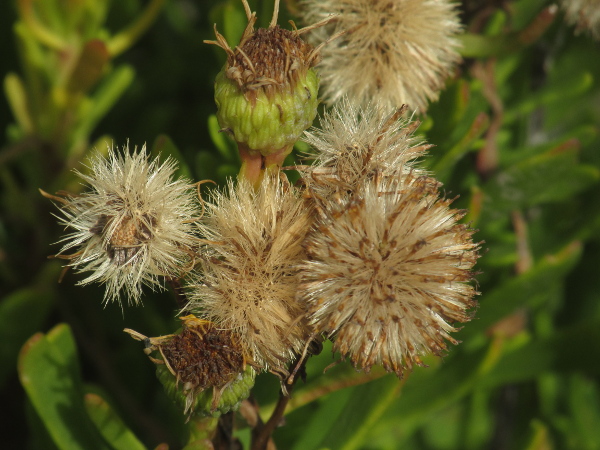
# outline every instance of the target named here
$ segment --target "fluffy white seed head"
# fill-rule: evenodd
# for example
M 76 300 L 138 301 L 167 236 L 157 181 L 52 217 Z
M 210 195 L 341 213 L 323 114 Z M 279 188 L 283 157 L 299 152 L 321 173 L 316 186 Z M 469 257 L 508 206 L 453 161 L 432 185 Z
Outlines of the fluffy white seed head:
M 194 190 L 185 179 L 174 180 L 173 175 L 176 169 L 176 161 L 170 158 L 161 163 L 158 159 L 149 160 L 144 146 L 140 151 L 135 150 L 131 153 L 126 145 L 121 153 L 110 148 L 107 159 L 99 154 L 92 158 L 86 174 L 77 172 L 89 189 L 79 195 L 67 196 L 59 206 L 62 214 L 61 221 L 70 232 L 60 241 L 65 243 L 58 256 L 69 260 L 69 266 L 89 275 L 78 284 L 97 282 L 106 284 L 105 301 L 119 300 L 120 294 L 125 293 L 130 303 L 139 303 L 143 285 L 160 288 L 163 277 L 177 277 L 189 269 L 192 262 L 193 248 L 197 246 L 197 239 L 194 234 L 193 218 L 200 214 Z
M 562 0 L 561 3 L 562 7 L 565 12 L 567 22 L 576 26 L 577 32 L 588 31 L 595 40 L 600 40 L 600 0 Z
M 308 158 L 314 159 L 314 165 L 305 168 L 305 181 L 315 199 L 333 199 L 354 192 L 361 184 L 376 177 L 382 178 L 395 177 L 400 173 L 424 173 L 414 167 L 416 160 L 425 154 L 431 146 L 413 134 L 419 123 L 399 118 L 408 110 L 405 106 L 389 114 L 374 105 L 359 107 L 344 99 L 321 119 L 321 127 L 312 129 L 305 133 L 304 139 L 313 149 Z
M 431 353 L 438 355 L 447 347 L 445 341 L 457 342 L 448 334 L 456 330 L 453 324 L 470 320 L 475 290 L 469 282 L 472 277 L 471 270 L 477 258 L 478 245 L 472 242 L 473 230 L 457 222 L 465 212 L 449 208 L 451 200 L 440 198 L 435 181 L 428 177 L 404 173 L 392 180 L 371 180 L 356 191 L 343 210 L 321 219 L 319 224 L 306 240 L 308 260 L 302 267 L 302 281 L 299 291 L 308 304 L 310 322 L 316 332 L 325 332 L 334 339 L 334 350 L 349 358 L 357 368 L 367 370 L 377 363 L 400 376 L 415 364 L 421 364 L 420 355 Z
M 302 305 L 296 301 L 298 264 L 305 258 L 302 243 L 311 225 L 311 211 L 299 195 L 275 176 L 266 175 L 256 191 L 248 181 L 242 179 L 235 185 L 230 182 L 227 193 L 217 192 L 212 200 L 206 204 L 206 211 L 200 225 L 201 234 L 208 242 L 202 262 L 202 270 L 191 290 L 192 300 L 187 309 L 211 320 L 220 328 L 232 330 L 239 334 L 243 344 L 258 367 L 284 373 L 286 364 L 298 353 L 302 351 L 308 334 Z
M 353 101 L 363 105 L 374 100 L 391 110 L 405 103 L 422 111 L 426 110 L 428 102 L 436 100 L 447 78 L 460 58 L 457 52 L 458 42 L 455 36 L 461 29 L 456 4 L 446 0 L 303 0 L 302 7 L 303 20 L 307 23 L 313 23 L 335 13 L 338 17 L 332 25 L 315 30 L 311 37 L 317 43 L 342 30 L 347 33 L 331 42 L 321 50 L 322 61 L 318 67 L 321 77 L 321 94 L 329 104 L 335 103 L 347 94 Z

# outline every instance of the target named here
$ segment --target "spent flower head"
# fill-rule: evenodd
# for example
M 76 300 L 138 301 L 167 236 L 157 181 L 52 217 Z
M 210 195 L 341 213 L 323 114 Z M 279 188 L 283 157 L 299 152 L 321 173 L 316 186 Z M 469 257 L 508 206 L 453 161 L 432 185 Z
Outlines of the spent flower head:
M 565 12 L 567 22 L 573 25 L 576 25 L 577 32 L 588 31 L 595 40 L 600 40 L 600 0 L 561 0 L 562 7 Z
M 157 366 L 157 374 L 170 396 L 183 405 L 184 414 L 219 415 L 238 408 L 241 401 L 248 397 L 250 388 L 254 385 L 254 370 L 246 365 L 246 358 L 238 337 L 230 331 L 218 329 L 213 323 L 188 315 L 181 318 L 183 325 L 181 330 L 174 334 L 153 338 L 149 338 L 131 329 L 123 330 L 134 338 L 145 343 L 144 351 Z M 149 356 L 155 351 L 159 351 L 160 359 Z
M 359 108 L 343 102 L 322 120 L 322 129 L 305 134 L 313 148 L 315 165 L 304 168 L 307 198 L 313 200 L 319 214 L 304 244 L 308 259 L 302 266 L 299 299 L 307 304 L 309 322 L 315 334 L 324 333 L 334 340 L 334 349 L 350 359 L 357 368 L 368 370 L 376 363 L 401 376 L 405 369 L 421 363 L 420 356 L 427 353 L 440 354 L 446 347 L 445 341 L 456 342 L 449 333 L 455 330 L 453 323 L 469 321 L 476 291 L 470 282 L 479 245 L 472 241 L 473 230 L 457 222 L 466 212 L 449 208 L 452 202 L 439 194 L 440 183 L 416 166 L 416 161 L 430 146 L 413 135 L 418 123 L 400 119 L 405 107 L 387 115 L 375 107 Z
M 313 150 L 305 156 L 314 160 L 313 165 L 301 168 L 306 175 L 305 180 L 314 198 L 331 199 L 337 196 L 346 196 L 366 181 L 377 177 L 395 177 L 400 172 L 420 172 L 414 166 L 417 159 L 425 154 L 431 146 L 413 134 L 420 122 L 399 118 L 408 110 L 405 105 L 389 114 L 372 103 L 364 107 L 355 106 L 345 98 L 330 111 L 326 112 L 321 121 L 321 128 L 314 128 L 305 133 L 304 141 L 311 145 Z
M 429 102 L 437 99 L 446 79 L 452 72 L 460 57 L 457 51 L 458 42 L 455 37 L 461 28 L 456 5 L 447 0 L 303 0 L 301 13 L 308 24 L 336 13 L 336 20 L 329 26 L 315 30 L 311 37 L 320 43 L 330 35 L 345 30 L 345 34 L 328 45 L 321 51 L 322 61 L 318 67 L 323 89 L 322 94 L 327 103 L 335 103 L 347 94 L 355 102 L 363 105 L 374 100 L 390 110 L 404 103 L 424 111 Z
M 106 158 L 99 154 L 91 159 L 87 174 L 75 172 L 86 183 L 88 190 L 77 196 L 62 192 L 62 197 L 46 195 L 56 201 L 62 215 L 59 220 L 70 232 L 60 241 L 65 243 L 57 257 L 69 260 L 68 266 L 89 275 L 78 284 L 85 284 L 97 281 L 106 284 L 105 301 L 118 300 L 120 293 L 124 291 L 132 304 L 140 301 L 142 285 L 147 285 L 153 288 L 161 287 L 161 277 L 178 277 L 191 268 L 193 251 L 197 244 L 197 239 L 194 234 L 193 218 L 199 215 L 195 192 L 186 180 L 172 178 L 176 168 L 176 161 L 170 158 L 161 163 L 158 158 L 150 160 L 144 147 L 131 153 L 126 145 L 121 153 L 110 148 Z
M 200 224 L 200 233 L 209 243 L 201 260 L 202 270 L 191 290 L 192 299 L 187 309 L 216 323 L 218 327 L 233 331 L 240 335 L 243 347 L 247 349 L 254 364 L 258 367 L 285 374 L 287 364 L 304 346 L 308 333 L 303 317 L 304 309 L 296 299 L 298 266 L 304 257 L 302 242 L 311 225 L 311 211 L 300 196 L 286 183 L 273 174 L 268 174 L 256 190 L 247 180 L 242 179 L 235 185 L 230 182 L 227 193 L 216 192 L 212 202 L 206 203 L 206 212 Z
M 301 271 L 302 282 L 299 291 L 308 304 L 310 322 L 316 333 L 324 332 L 334 340 L 334 350 L 349 358 L 357 368 L 367 370 L 377 363 L 400 376 L 415 364 L 422 365 L 420 356 L 429 353 L 440 354 L 446 347 L 445 340 L 456 343 L 449 333 L 457 330 L 452 323 L 469 321 L 476 291 L 469 282 L 472 278 L 471 270 L 477 258 L 478 245 L 472 241 L 473 230 L 457 222 L 466 212 L 449 208 L 451 201 L 440 197 L 437 182 L 430 177 L 399 171 L 396 178 L 374 178 L 361 185 L 343 207 L 336 207 L 333 212 L 322 218 L 305 242 L 308 259 Z

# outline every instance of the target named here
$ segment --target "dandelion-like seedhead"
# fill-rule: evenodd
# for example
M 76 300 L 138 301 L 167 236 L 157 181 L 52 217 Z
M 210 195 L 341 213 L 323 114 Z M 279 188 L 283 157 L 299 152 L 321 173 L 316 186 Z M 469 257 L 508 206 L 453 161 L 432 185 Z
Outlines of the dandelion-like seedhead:
M 376 177 L 396 177 L 400 173 L 423 173 L 414 167 L 416 159 L 424 155 L 431 145 L 424 143 L 421 138 L 414 136 L 414 131 L 419 126 L 419 121 L 411 122 L 400 118 L 407 110 L 406 105 L 389 115 L 371 103 L 364 108 L 354 105 L 345 98 L 321 119 L 321 127 L 312 129 L 305 133 L 304 141 L 311 145 L 313 151 L 305 156 L 314 160 L 314 164 L 303 169 L 306 174 L 305 180 L 315 198 L 329 199 L 350 194 L 366 180 Z
M 314 232 L 309 235 L 305 244 L 308 260 L 302 267 L 300 293 L 308 305 L 310 321 L 316 333 L 324 332 L 334 339 L 334 350 L 349 358 L 357 368 L 368 370 L 376 363 L 401 376 L 405 368 L 411 369 L 414 364 L 421 364 L 420 356 L 430 352 L 439 355 L 446 347 L 445 341 L 456 342 L 448 333 L 455 331 L 453 322 L 467 322 L 471 317 L 469 311 L 475 304 L 472 298 L 477 292 L 468 282 L 472 279 L 471 269 L 475 263 L 479 246 L 472 241 L 473 230 L 457 222 L 466 212 L 449 208 L 451 200 L 440 198 L 436 181 L 429 177 L 399 172 L 395 179 L 373 179 L 362 185 L 345 205 L 343 210 L 321 219 Z
M 192 300 L 187 309 L 216 323 L 218 327 L 240 334 L 243 348 L 247 348 L 254 365 L 285 374 L 285 365 L 303 348 L 308 333 L 303 317 L 303 306 L 296 300 L 298 266 L 304 257 L 302 243 L 311 225 L 311 211 L 293 189 L 274 175 L 267 174 L 256 191 L 248 180 L 241 179 L 236 185 L 230 182 L 227 193 L 216 192 L 212 201 L 206 204 L 206 212 L 200 224 L 201 235 L 208 241 L 202 261 L 202 270 L 191 290 Z
M 89 174 L 77 172 L 78 176 L 87 184 L 89 189 L 80 195 L 66 195 L 60 200 L 61 222 L 67 229 L 74 230 L 60 241 L 65 243 L 57 257 L 70 260 L 68 265 L 79 271 L 90 274 L 78 284 L 86 284 L 97 281 L 106 284 L 105 301 L 118 300 L 120 293 L 124 291 L 131 303 L 140 303 L 142 285 L 161 288 L 161 277 L 177 277 L 190 268 L 192 262 L 193 248 L 198 246 L 194 232 L 193 218 L 199 215 L 195 192 L 185 179 L 174 180 L 173 175 L 176 169 L 176 162 L 170 157 L 161 164 L 157 158 L 150 161 L 146 153 L 145 147 L 130 154 L 126 145 L 121 154 L 110 148 L 107 159 L 99 154 L 90 161 Z M 74 250 L 73 254 L 65 254 Z
M 562 7 L 565 12 L 567 22 L 576 26 L 578 32 L 586 30 L 590 33 L 595 40 L 600 40 L 600 0 L 562 0 L 561 3 Z
M 322 42 L 330 35 L 345 29 L 347 33 L 328 44 L 321 51 L 322 61 L 318 67 L 323 88 L 321 94 L 329 104 L 339 101 L 346 94 L 355 102 L 362 105 L 375 101 L 390 110 L 405 103 L 422 111 L 426 110 L 428 102 L 436 100 L 447 78 L 452 72 L 460 57 L 457 51 L 458 43 L 456 36 L 461 30 L 456 4 L 446 0 L 302 0 L 302 13 L 305 23 L 312 23 L 334 14 L 338 15 L 333 25 L 315 30 L 312 36 L 316 42 Z

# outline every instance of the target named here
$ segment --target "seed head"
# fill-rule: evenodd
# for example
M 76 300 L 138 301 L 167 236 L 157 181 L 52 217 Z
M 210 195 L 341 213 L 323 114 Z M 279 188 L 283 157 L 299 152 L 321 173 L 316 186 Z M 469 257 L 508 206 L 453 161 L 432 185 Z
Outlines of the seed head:
M 361 108 L 344 99 L 321 119 L 321 128 L 314 128 L 305 133 L 304 140 L 314 149 L 307 157 L 314 160 L 314 164 L 303 169 L 306 175 L 305 180 L 314 198 L 330 202 L 335 198 L 346 197 L 368 180 L 378 177 L 395 177 L 400 173 L 421 173 L 413 165 L 431 146 L 412 134 L 420 123 L 399 118 L 408 110 L 405 105 L 393 113 L 388 114 L 372 104 Z
M 600 40 L 600 0 L 561 0 L 562 7 L 566 14 L 566 18 L 567 22 L 573 25 L 576 25 L 577 32 L 588 31 L 595 40 Z
M 473 230 L 457 222 L 466 212 L 449 208 L 451 200 L 440 198 L 435 180 L 428 177 L 399 172 L 395 179 L 373 179 L 360 186 L 342 209 L 322 218 L 305 243 L 308 260 L 302 267 L 299 293 L 308 304 L 310 322 L 316 333 L 324 332 L 334 339 L 334 350 L 349 358 L 356 367 L 367 371 L 376 363 L 400 376 L 415 364 L 422 365 L 420 356 L 428 353 L 441 354 L 446 348 L 445 340 L 456 343 L 449 333 L 457 330 L 452 323 L 470 321 L 476 290 L 468 283 L 472 278 L 471 270 L 476 260 L 479 246 L 472 241 Z
M 284 373 L 286 364 L 303 348 L 308 332 L 303 317 L 304 309 L 296 299 L 298 266 L 304 256 L 301 244 L 311 224 L 311 211 L 289 185 L 283 183 L 275 176 L 267 175 L 256 191 L 247 180 L 240 180 L 237 185 L 229 184 L 227 193 L 216 193 L 212 202 L 206 204 L 206 213 L 200 225 L 201 234 L 210 243 L 202 260 L 202 271 L 191 291 L 192 301 L 187 309 L 211 320 L 220 328 L 230 330 L 240 335 L 243 347 L 247 349 L 253 361 L 258 367 Z
M 186 180 L 172 180 L 177 162 L 169 158 L 161 164 L 158 159 L 149 160 L 144 147 L 130 154 L 126 145 L 122 155 L 110 148 L 108 158 L 97 155 L 91 161 L 88 174 L 76 173 L 87 184 L 88 190 L 79 195 L 65 194 L 61 197 L 49 196 L 58 202 L 62 215 L 60 222 L 72 231 L 60 241 L 65 243 L 57 257 L 69 260 L 68 266 L 90 274 L 78 284 L 86 284 L 96 281 L 106 284 L 105 301 L 118 300 L 120 292 L 125 291 L 130 303 L 139 303 L 142 285 L 161 288 L 160 277 L 177 277 L 190 268 L 192 260 L 192 250 L 198 243 L 193 234 L 192 218 L 198 215 L 197 204 L 193 190 Z M 64 254 L 75 249 L 73 254 Z
M 180 318 L 183 322 L 182 330 L 175 334 L 153 338 L 148 338 L 133 330 L 125 329 L 134 339 L 144 341 L 146 345 L 144 351 L 152 361 L 159 365 L 159 377 L 171 395 L 184 404 L 184 414 L 196 413 L 204 415 L 220 414 L 236 408 L 243 399 L 247 398 L 254 379 L 254 371 L 250 368 L 248 375 L 252 380 L 246 380 L 246 364 L 245 355 L 237 336 L 229 331 L 217 329 L 213 323 L 199 319 L 192 315 Z M 149 355 L 156 351 L 160 352 L 160 360 Z M 242 390 L 237 392 L 242 385 Z
M 336 20 L 328 27 L 317 29 L 311 36 L 317 41 L 323 41 L 329 36 L 344 29 L 346 33 L 322 49 L 322 61 L 318 67 L 323 87 L 322 95 L 327 103 L 335 103 L 347 94 L 353 102 L 364 105 L 372 101 L 392 110 L 405 103 L 422 111 L 426 110 L 428 102 L 437 99 L 446 79 L 452 72 L 460 57 L 456 50 L 458 43 L 455 37 L 461 28 L 455 4 L 447 0 L 302 0 L 302 12 L 305 22 L 310 23 L 336 13 Z

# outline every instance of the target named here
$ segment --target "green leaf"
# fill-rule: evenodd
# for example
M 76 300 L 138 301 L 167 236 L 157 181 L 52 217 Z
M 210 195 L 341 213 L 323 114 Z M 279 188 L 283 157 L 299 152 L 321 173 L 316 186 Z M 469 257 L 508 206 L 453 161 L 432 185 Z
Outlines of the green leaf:
M 19 350 L 25 342 L 35 331 L 39 330 L 47 316 L 54 301 L 54 293 L 31 288 L 26 288 L 15 292 L 3 298 L 0 302 L 0 362 L 0 387 L 15 369 Z
M 520 102 L 511 108 L 507 109 L 504 116 L 504 123 L 508 124 L 518 119 L 526 116 L 535 110 L 543 106 L 548 106 L 554 104 L 561 104 L 590 90 L 594 84 L 594 79 L 591 73 L 587 72 L 574 72 L 572 77 L 567 80 L 560 80 L 564 83 L 560 85 L 552 85 L 538 91 L 528 96 L 524 96 Z
M 160 156 L 163 161 L 169 156 L 178 161 L 178 168 L 175 173 L 175 177 L 180 178 L 185 178 L 189 180 L 193 178 L 190 170 L 177 146 L 175 144 L 170 137 L 164 134 L 160 134 L 156 138 L 152 146 L 151 154 L 154 158 Z
M 433 166 L 433 172 L 441 179 L 445 179 L 448 175 L 452 167 L 464 156 L 470 151 L 474 151 L 473 144 L 489 127 L 489 118 L 486 114 L 482 112 L 474 119 L 470 127 L 466 133 L 452 148 L 445 152 L 442 158 Z
M 544 203 L 563 201 L 567 199 L 589 187 L 600 179 L 600 170 L 590 165 L 577 164 L 577 152 L 569 150 L 559 153 L 547 153 L 532 157 L 503 171 L 483 187 L 484 195 L 483 216 L 493 218 L 501 216 L 513 210 L 525 208 Z
M 600 342 L 600 320 L 596 319 L 566 328 L 546 338 L 533 340 L 519 348 L 504 354 L 497 364 L 495 370 L 488 372 L 479 382 L 482 387 L 493 388 L 501 385 L 521 382 L 535 378 L 548 371 L 556 371 L 567 372 L 579 370 L 595 376 L 600 375 L 600 368 L 597 363 L 600 358 L 600 346 L 589 344 Z
M 221 131 L 216 115 L 213 114 L 209 116 L 208 123 L 208 130 L 212 141 L 224 160 L 231 162 L 239 160 L 236 144 L 229 138 L 225 132 Z
M 30 338 L 23 347 L 19 356 L 18 369 L 21 382 L 36 411 L 58 448 L 62 450 L 79 449 L 93 450 L 110 448 L 103 440 L 88 416 L 83 401 L 83 391 L 81 383 L 74 340 L 69 327 L 64 324 L 59 324 L 46 335 L 39 333 Z
M 581 244 L 574 242 L 557 253 L 546 257 L 525 273 L 509 280 L 482 296 L 480 300 L 480 307 L 477 312 L 476 319 L 465 325 L 456 338 L 462 340 L 467 340 L 476 334 L 483 332 L 499 320 L 511 313 L 520 307 L 538 305 L 547 297 L 547 293 L 557 288 L 557 283 L 561 282 L 572 269 L 581 257 Z
M 574 374 L 571 378 L 570 382 L 569 397 L 569 408 L 573 418 L 574 432 L 579 436 L 581 448 L 592 449 L 596 449 L 600 448 L 600 444 L 598 440 L 598 433 L 600 429 L 600 393 L 596 382 L 579 374 Z
M 67 89 L 73 94 L 85 93 L 95 85 L 104 73 L 105 68 L 110 60 L 110 56 L 107 50 L 105 43 L 98 39 L 94 39 L 85 43 L 78 58 L 67 85 Z
M 85 406 L 90 418 L 107 442 L 116 450 L 144 450 L 146 448 L 128 428 L 112 408 L 102 397 L 95 393 L 86 393 L 84 399 Z
M 8 73 L 4 79 L 4 91 L 14 117 L 20 127 L 24 133 L 32 133 L 34 127 L 28 106 L 27 93 L 20 77 L 13 73 Z
M 322 447 L 322 443 L 332 431 L 343 412 L 349 403 L 356 388 L 351 388 L 338 391 L 326 397 L 320 404 L 318 410 L 311 415 L 311 419 L 304 429 L 302 436 L 295 444 L 292 450 L 303 450 L 316 449 Z
M 134 78 L 135 73 L 132 67 L 127 65 L 123 65 L 118 67 L 106 77 L 96 91 L 94 96 L 78 114 L 83 118 L 78 127 L 74 133 L 72 148 L 84 151 L 86 146 L 82 146 L 82 142 L 87 142 L 90 134 L 98 123 L 108 112 L 119 99 L 132 82 Z M 69 155 L 77 158 L 79 155 Z

